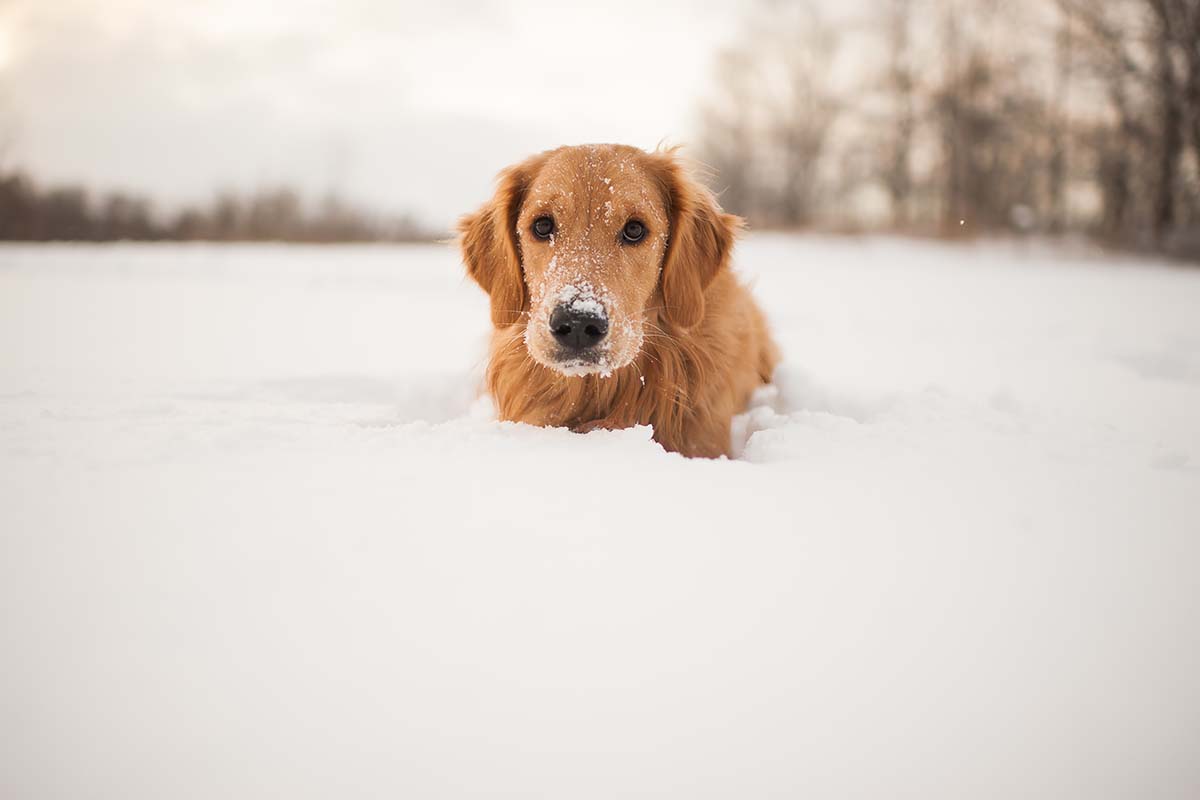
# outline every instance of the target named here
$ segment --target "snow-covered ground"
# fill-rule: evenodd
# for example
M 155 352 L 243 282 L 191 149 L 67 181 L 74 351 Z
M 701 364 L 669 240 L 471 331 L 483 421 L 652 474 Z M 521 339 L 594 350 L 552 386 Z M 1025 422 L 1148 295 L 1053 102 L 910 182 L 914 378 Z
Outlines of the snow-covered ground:
M 999 245 L 964 248 L 882 240 L 861 242 L 758 236 L 739 246 L 739 269 L 753 277 L 786 356 L 776 387 L 738 425 L 739 461 L 691 461 L 663 452 L 643 429 L 582 435 L 494 422 L 475 395 L 486 333 L 486 304 L 448 247 L 0 247 L 0 796 L 8 798 L 1053 798 L 1200 797 L 1200 271 Z

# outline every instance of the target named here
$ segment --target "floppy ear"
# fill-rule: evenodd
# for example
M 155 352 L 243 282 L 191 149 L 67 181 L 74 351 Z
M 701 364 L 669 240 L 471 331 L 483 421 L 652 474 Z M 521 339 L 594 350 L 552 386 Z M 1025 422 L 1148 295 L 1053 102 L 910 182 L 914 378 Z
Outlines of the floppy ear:
M 516 229 L 520 208 L 532 177 L 540 166 L 545 157 L 536 156 L 499 174 L 496 194 L 476 212 L 465 216 L 459 222 L 461 252 L 469 275 L 490 295 L 491 317 L 495 327 L 504 327 L 515 323 L 528 308 L 528 296 L 523 278 Z
M 705 314 L 705 291 L 717 274 L 727 266 L 735 237 L 744 224 L 740 217 L 722 212 L 711 192 L 688 174 L 670 151 L 653 156 L 659 161 L 659 179 L 664 189 L 670 222 L 669 238 L 661 276 L 661 288 L 667 317 L 674 325 L 687 329 L 699 323 Z

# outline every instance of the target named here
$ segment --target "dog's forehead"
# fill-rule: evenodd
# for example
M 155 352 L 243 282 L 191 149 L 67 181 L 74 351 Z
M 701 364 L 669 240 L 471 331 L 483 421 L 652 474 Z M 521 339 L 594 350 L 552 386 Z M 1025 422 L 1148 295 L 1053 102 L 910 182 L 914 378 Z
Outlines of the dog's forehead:
M 550 157 L 531 184 L 528 197 L 534 203 L 558 206 L 566 203 L 577 208 L 583 204 L 595 210 L 644 207 L 652 211 L 663 203 L 659 190 L 642 160 L 640 152 L 633 149 L 598 145 L 587 145 L 562 149 Z

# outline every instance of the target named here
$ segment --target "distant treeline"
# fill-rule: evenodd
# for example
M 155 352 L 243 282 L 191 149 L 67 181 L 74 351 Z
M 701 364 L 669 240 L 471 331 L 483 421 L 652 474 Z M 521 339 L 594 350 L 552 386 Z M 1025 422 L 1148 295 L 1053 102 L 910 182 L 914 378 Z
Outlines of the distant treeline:
M 1085 233 L 1112 244 L 1200 259 L 1200 0 L 877 0 L 866 14 L 830 21 L 816 0 L 761 0 L 747 7 L 743 34 L 720 54 L 714 84 L 703 107 L 702 157 L 714 168 L 714 184 L 727 208 L 762 226 L 835 230 L 889 230 L 954 236 L 997 233 Z
M 0 172 L 0 241 L 274 241 L 318 243 L 428 241 L 438 237 L 409 217 L 385 217 L 367 213 L 331 195 L 310 207 L 296 191 L 286 188 L 265 190 L 246 196 L 221 192 L 207 205 L 186 207 L 172 214 L 160 213 L 146 197 L 117 192 L 97 196 L 78 185 L 43 187 L 22 172 Z

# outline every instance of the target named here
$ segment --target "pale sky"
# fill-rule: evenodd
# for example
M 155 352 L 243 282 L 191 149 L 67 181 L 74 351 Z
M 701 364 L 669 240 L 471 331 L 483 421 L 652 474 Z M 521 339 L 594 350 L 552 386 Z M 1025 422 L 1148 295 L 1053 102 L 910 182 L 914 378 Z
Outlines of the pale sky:
M 711 77 L 714 51 L 737 33 L 737 5 L 696 0 L 608 0 L 588 9 L 518 0 L 444 0 L 420 3 L 401 0 L 0 0 L 0 140 L 11 139 L 5 158 L 47 181 L 85 181 L 98 188 L 142 191 L 167 204 L 207 198 L 220 186 L 244 190 L 285 182 L 315 196 L 332 187 L 350 199 L 384 211 L 411 210 L 430 225 L 443 226 L 487 197 L 496 170 L 527 154 L 564 143 L 619 141 L 650 148 L 662 141 L 686 144 L 694 139 L 697 103 Z

